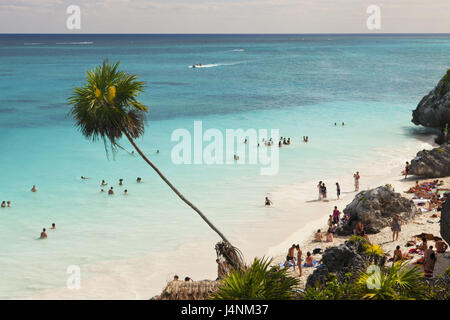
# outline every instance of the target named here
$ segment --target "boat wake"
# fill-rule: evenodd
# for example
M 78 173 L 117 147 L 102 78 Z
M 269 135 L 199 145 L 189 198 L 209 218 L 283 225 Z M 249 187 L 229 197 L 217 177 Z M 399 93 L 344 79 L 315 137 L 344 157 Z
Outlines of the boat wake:
M 232 63 L 224 63 L 206 64 L 197 64 L 189 66 L 187 67 L 190 68 L 196 68 L 194 69 L 201 68 L 210 68 L 222 66 L 230 66 L 240 64 L 245 62 L 234 62 Z

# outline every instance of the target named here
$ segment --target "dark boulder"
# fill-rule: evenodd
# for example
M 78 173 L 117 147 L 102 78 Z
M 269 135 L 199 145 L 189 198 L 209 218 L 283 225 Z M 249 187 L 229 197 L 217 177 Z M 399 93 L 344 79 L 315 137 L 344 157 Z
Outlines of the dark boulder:
M 417 107 L 413 112 L 412 122 L 417 125 L 421 125 L 427 127 L 442 129 L 446 123 L 450 123 L 450 68 L 434 89 L 427 95 L 422 98 Z
M 369 234 L 379 233 L 381 229 L 390 225 L 395 214 L 398 214 L 403 220 L 407 220 L 413 218 L 417 212 L 417 208 L 412 201 L 402 197 L 399 193 L 395 193 L 389 186 L 381 186 L 376 188 L 361 192 L 357 194 L 352 202 L 345 207 L 344 213 L 350 216 L 348 223 L 339 227 L 336 231 L 338 235 L 349 235 L 353 233 L 357 221 L 361 221 L 365 227 L 365 231 Z
M 446 242 L 450 244 L 450 198 L 449 196 L 444 204 L 443 204 L 441 213 L 440 230 L 441 235 Z
M 329 278 L 328 273 L 342 273 L 355 271 L 363 267 L 365 263 L 363 259 L 359 254 L 354 246 L 347 242 L 338 246 L 326 249 L 322 257 L 322 265 L 319 267 L 307 278 L 306 287 L 315 287 L 318 285 L 324 285 Z
M 446 176 L 450 176 L 450 145 L 446 145 L 435 148 L 431 150 L 425 150 L 418 152 L 415 158 L 411 162 L 410 170 L 410 174 L 413 175 L 425 178 L 437 178 Z

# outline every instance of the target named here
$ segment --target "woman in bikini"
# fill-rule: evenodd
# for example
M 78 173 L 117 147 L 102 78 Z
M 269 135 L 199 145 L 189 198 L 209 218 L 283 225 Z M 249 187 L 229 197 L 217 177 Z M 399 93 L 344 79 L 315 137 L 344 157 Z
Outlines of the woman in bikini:
M 399 214 L 395 214 L 391 225 L 391 229 L 393 232 L 393 240 L 391 241 L 395 241 L 398 240 L 399 233 L 401 230 L 401 220 L 398 215 Z

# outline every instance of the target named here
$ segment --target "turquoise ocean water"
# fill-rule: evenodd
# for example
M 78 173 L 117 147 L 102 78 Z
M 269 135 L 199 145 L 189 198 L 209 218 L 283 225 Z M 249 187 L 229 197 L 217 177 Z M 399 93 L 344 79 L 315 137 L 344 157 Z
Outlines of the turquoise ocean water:
M 150 109 L 146 133 L 137 143 L 184 194 L 200 207 L 237 244 L 241 228 L 269 218 L 261 213 L 262 198 L 275 187 L 338 174 L 352 174 L 356 164 L 373 160 L 382 148 L 397 150 L 412 140 L 411 112 L 424 94 L 428 93 L 450 65 L 450 35 L 151 35 L 0 35 L 0 201 L 12 200 L 12 208 L 0 209 L 0 298 L 29 297 L 44 291 L 66 286 L 67 265 L 90 265 L 109 261 L 131 259 L 152 253 L 174 250 L 186 243 L 214 241 L 218 239 L 196 215 L 178 199 L 139 157 L 119 151 L 114 159 L 106 157 L 102 143 L 91 143 L 83 138 L 68 115 L 67 99 L 73 86 L 82 84 L 85 70 L 99 64 L 105 59 L 121 62 L 121 69 L 139 75 L 148 85 L 141 99 Z M 193 120 L 202 120 L 204 129 L 280 129 L 280 136 L 292 137 L 293 145 L 280 149 L 280 170 L 276 176 L 261 176 L 257 165 L 174 165 L 171 160 L 171 150 L 175 144 L 170 138 L 174 129 L 183 128 L 193 131 Z M 50 226 L 53 221 L 57 226 L 46 241 L 36 241 L 42 228 Z M 100 193 L 102 178 L 117 190 L 113 197 Z M 307 146 L 300 141 L 305 134 L 311 138 Z M 194 69 L 188 67 L 201 62 L 206 68 Z M 144 184 L 134 183 L 137 176 L 143 177 Z M 36 185 L 40 192 L 30 193 L 31 185 Z M 124 178 L 125 187 L 118 186 L 118 178 Z M 123 146 L 130 151 L 132 147 L 123 140 Z M 122 189 L 128 189 L 129 196 L 122 195 Z M 345 127 L 332 125 L 344 121 Z M 85 181 L 80 179 L 81 175 L 91 178 Z

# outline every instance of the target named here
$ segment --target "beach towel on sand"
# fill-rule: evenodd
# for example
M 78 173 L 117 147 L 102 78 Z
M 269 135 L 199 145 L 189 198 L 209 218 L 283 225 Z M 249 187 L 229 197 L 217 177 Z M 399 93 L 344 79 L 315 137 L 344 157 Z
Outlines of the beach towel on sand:
M 305 262 L 302 266 L 303 268 L 312 267 L 316 267 L 317 263 L 318 262 L 314 260 L 313 262 L 313 266 L 307 266 Z
M 281 263 L 280 262 L 280 266 L 281 268 L 285 267 L 285 263 L 287 261 L 285 261 Z M 287 267 L 292 267 L 293 265 L 292 260 L 289 261 L 289 266 Z M 297 259 L 295 259 L 295 265 L 297 265 Z

